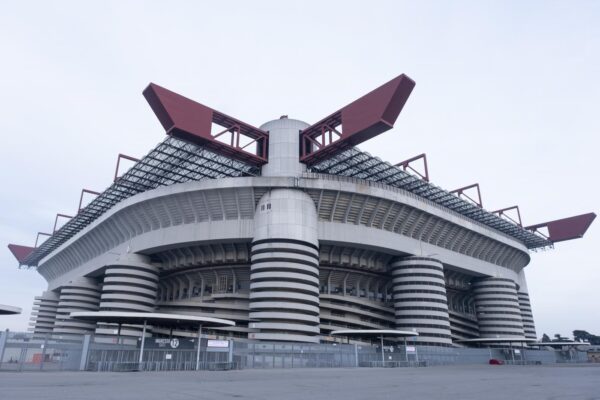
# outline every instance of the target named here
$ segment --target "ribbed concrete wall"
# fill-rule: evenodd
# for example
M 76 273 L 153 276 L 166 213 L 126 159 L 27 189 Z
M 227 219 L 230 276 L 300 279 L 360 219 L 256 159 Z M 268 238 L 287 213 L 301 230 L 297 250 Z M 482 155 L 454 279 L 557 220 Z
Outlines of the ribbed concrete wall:
M 461 313 L 451 311 L 449 312 L 450 320 L 450 324 L 452 339 L 453 341 L 478 338 L 479 336 L 479 330 L 478 323 L 474 315 Z
M 57 310 L 59 301 L 59 295 L 53 291 L 46 291 L 41 296 L 35 297 L 30 324 L 33 328 L 33 332 L 35 336 L 41 336 L 52 333 L 56 319 Z
M 100 300 L 100 288 L 98 280 L 83 277 L 72 281 L 68 284 L 60 288 L 60 296 L 57 311 L 57 315 L 53 333 L 59 335 L 72 334 L 79 335 L 93 333 L 95 329 L 95 323 L 83 321 L 74 320 L 69 317 L 70 312 L 91 311 L 98 311 Z
M 438 260 L 424 257 L 409 257 L 391 263 L 391 268 L 393 283 L 393 292 L 396 326 L 400 330 L 415 330 L 420 334 L 416 339 L 418 343 L 447 346 L 452 344 L 443 266 Z
M 337 257 L 330 246 L 324 255 L 322 245 L 320 249 L 321 259 L 321 264 L 319 268 L 320 276 L 320 320 L 321 334 L 326 335 L 333 330 L 348 329 L 393 329 L 395 323 L 393 306 L 388 300 L 388 293 L 391 297 L 391 289 L 388 289 L 389 283 L 389 278 L 386 274 L 369 272 L 355 268 L 349 268 L 336 265 L 323 265 L 323 261 L 329 262 Z
M 476 313 L 479 325 L 480 334 L 482 338 L 491 337 L 518 337 L 522 338 L 524 335 L 523 323 L 520 309 L 516 283 L 510 279 L 489 277 L 473 282 L 472 286 L 475 298 Z
M 316 209 L 310 197 L 301 191 L 286 189 L 279 189 L 266 193 L 258 203 L 255 219 L 255 235 L 251 251 L 250 311 L 251 328 L 259 329 L 257 333 L 252 333 L 248 336 L 255 339 L 309 342 L 319 342 L 319 255 L 318 250 Z
M 519 305 L 521 313 L 521 317 L 523 322 L 525 337 L 531 339 L 535 339 L 537 338 L 533 316 L 529 297 L 528 293 L 522 292 L 518 292 Z
M 231 265 L 205 266 L 194 268 L 189 267 L 181 271 L 170 274 L 165 274 L 160 276 L 157 306 L 157 312 L 198 315 L 233 320 L 237 326 L 223 329 L 229 332 L 237 332 L 241 335 L 248 332 L 249 294 L 250 264 L 236 265 L 232 263 Z M 244 258 L 243 262 L 249 261 Z
M 100 306 L 100 311 L 154 312 L 155 308 L 158 285 L 158 268 L 150 264 L 146 257 L 133 254 L 123 255 L 115 264 L 106 267 L 103 283 Z M 142 328 L 134 325 L 122 325 L 121 330 L 121 336 L 141 336 Z M 96 334 L 114 334 L 115 325 L 99 324 Z

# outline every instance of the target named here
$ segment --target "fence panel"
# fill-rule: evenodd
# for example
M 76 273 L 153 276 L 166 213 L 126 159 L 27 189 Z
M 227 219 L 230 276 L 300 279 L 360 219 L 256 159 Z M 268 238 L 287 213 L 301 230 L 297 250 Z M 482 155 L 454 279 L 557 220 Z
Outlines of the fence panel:
M 586 352 L 571 350 L 547 350 L 496 348 L 455 348 L 451 347 L 387 345 L 383 349 L 383 355 L 380 346 L 331 343 L 316 344 L 283 342 L 261 342 L 245 340 L 230 341 L 229 348 L 209 348 L 206 337 L 202 339 L 200 345 L 200 356 L 198 360 L 197 343 L 185 343 L 179 340 L 179 348 L 172 348 L 168 345 L 158 348 L 158 340 L 145 348 L 143 362 L 139 363 L 140 343 L 117 344 L 100 337 L 96 343 L 93 337 L 77 336 L 55 336 L 37 337 L 30 334 L 2 332 L 0 336 L 0 371 L 70 370 L 109 371 L 145 370 L 152 371 L 193 370 L 213 370 L 259 368 L 263 369 L 284 368 L 332 368 L 364 366 L 369 367 L 412 367 L 430 365 L 471 364 L 486 364 L 490 358 L 495 358 L 513 364 L 541 364 L 587 362 Z
M 4 332 L 1 341 L 3 344 L 0 356 L 0 370 L 7 371 L 66 370 L 79 370 L 83 347 L 83 336 L 59 336 L 59 337 L 48 335 L 44 337 L 34 336 L 30 334 L 8 332 Z

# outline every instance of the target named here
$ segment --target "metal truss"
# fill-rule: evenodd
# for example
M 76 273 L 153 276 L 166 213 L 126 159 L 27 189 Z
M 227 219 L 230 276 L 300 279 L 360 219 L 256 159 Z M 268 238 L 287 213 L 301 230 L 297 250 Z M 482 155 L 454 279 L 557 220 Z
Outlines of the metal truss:
M 521 242 L 529 249 L 543 248 L 552 245 L 551 241 L 539 234 L 529 231 L 490 212 L 426 181 L 406 172 L 400 167 L 393 165 L 356 148 L 351 148 L 328 159 L 315 164 L 310 168 L 312 172 L 351 177 L 377 182 L 400 188 L 447 208 L 514 238 Z
M 95 198 L 42 244 L 29 254 L 21 264 L 31 266 L 37 266 L 39 261 L 97 219 L 107 211 L 123 200 L 139 193 L 159 187 L 190 181 L 195 181 L 228 177 L 255 176 L 260 174 L 260 168 L 217 154 L 198 145 L 183 141 L 173 137 L 168 137 L 120 177 L 109 187 Z

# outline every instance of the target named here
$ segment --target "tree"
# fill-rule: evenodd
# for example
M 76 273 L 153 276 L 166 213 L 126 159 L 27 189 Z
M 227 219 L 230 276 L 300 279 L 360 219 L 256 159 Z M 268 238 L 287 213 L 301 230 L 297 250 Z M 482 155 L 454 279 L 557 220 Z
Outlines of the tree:
M 544 333 L 541 340 L 542 342 L 546 343 L 551 341 L 550 337 L 546 334 Z
M 587 341 L 592 345 L 600 345 L 600 336 L 595 335 L 591 334 L 584 330 L 574 330 L 573 333 L 574 339 L 577 341 Z
M 554 338 L 556 338 L 551 341 L 556 342 L 560 342 L 564 340 L 565 339 L 567 339 L 560 336 L 562 335 L 558 334 L 558 333 L 554 335 Z

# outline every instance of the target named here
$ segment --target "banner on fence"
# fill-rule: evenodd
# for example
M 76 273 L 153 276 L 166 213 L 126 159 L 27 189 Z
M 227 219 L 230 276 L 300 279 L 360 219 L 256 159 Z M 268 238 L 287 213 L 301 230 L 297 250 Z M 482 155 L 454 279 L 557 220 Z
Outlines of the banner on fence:
M 146 338 L 144 345 L 146 349 L 153 349 L 182 350 L 187 350 L 195 348 L 195 341 L 191 339 L 179 338 Z M 139 341 L 138 346 L 139 348 Z

